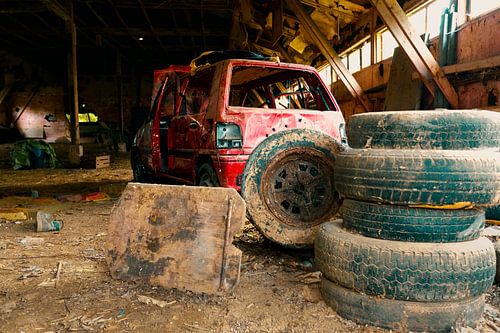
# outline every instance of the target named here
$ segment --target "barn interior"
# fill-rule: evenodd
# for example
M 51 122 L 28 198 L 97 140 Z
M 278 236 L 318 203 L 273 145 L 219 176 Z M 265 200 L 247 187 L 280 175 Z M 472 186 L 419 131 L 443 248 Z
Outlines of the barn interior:
M 346 122 L 353 116 L 369 112 L 448 109 L 500 111 L 500 4 L 492 0 L 257 0 L 0 0 L 0 277 L 0 327 L 3 332 L 129 331 L 136 332 L 387 332 L 384 328 L 360 324 L 342 317 L 322 300 L 313 249 L 291 249 L 274 244 L 265 238 L 249 223 L 234 237 L 233 244 L 243 252 L 239 286 L 226 295 L 211 295 L 119 280 L 110 277 L 105 251 L 110 215 L 126 185 L 134 179 L 130 163 L 130 152 L 135 134 L 147 118 L 153 101 L 154 71 L 173 65 L 188 65 L 203 52 L 224 50 L 253 51 L 285 63 L 295 63 L 314 67 L 336 100 Z M 484 311 L 476 328 L 457 324 L 456 332 L 498 332 L 500 328 L 500 290 L 494 285 L 487 293 Z M 57 164 L 36 165 L 31 155 L 31 166 L 15 168 L 15 147 L 27 142 L 50 146 L 57 159 Z M 38 211 L 51 213 L 64 223 L 64 230 L 39 233 L 32 227 Z M 493 240 L 500 236 L 498 231 L 489 237 Z M 408 331 L 403 322 L 398 331 Z

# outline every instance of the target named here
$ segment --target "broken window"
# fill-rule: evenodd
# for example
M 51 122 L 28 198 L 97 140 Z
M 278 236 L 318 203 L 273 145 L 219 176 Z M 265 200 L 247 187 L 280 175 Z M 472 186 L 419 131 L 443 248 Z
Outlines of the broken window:
M 210 68 L 201 70 L 192 77 L 185 79 L 189 81 L 183 96 L 181 111 L 181 115 L 186 115 L 202 113 L 206 112 L 208 108 L 210 91 L 211 89 L 214 76 L 214 68 Z
M 295 70 L 276 68 L 269 68 L 236 66 L 238 67 L 233 68 L 232 75 L 229 102 L 230 106 L 270 109 L 301 109 L 325 111 L 335 110 L 334 105 L 319 78 L 312 73 Z

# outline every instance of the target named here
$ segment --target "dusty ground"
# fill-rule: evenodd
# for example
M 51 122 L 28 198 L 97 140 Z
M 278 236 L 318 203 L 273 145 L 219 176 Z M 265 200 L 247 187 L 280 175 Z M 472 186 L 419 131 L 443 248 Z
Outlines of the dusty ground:
M 117 199 L 98 202 L 61 202 L 55 199 L 58 195 L 72 193 L 86 193 L 97 191 L 103 183 L 122 183 L 131 180 L 127 156 L 115 156 L 112 167 L 103 171 L 73 169 L 18 171 L 9 171 L 4 152 L 0 151 L 0 208 L 20 207 L 28 211 L 44 210 L 55 213 L 65 223 L 61 233 L 35 233 L 32 221 L 14 222 L 0 222 L 0 332 L 65 332 L 69 331 L 154 332 L 385 332 L 380 329 L 361 326 L 340 317 L 321 300 L 317 283 L 308 283 L 314 281 L 312 252 L 284 250 L 264 241 L 254 229 L 248 226 L 235 243 L 243 252 L 243 264 L 240 283 L 236 290 L 228 296 L 209 296 L 128 283 L 112 279 L 108 273 L 103 252 L 109 214 Z M 487 310 L 479 326 L 480 331 L 495 332 L 495 325 L 500 326 L 500 292 L 496 289 L 489 294 Z M 163 308 L 141 302 L 141 295 L 168 302 Z M 30 196 L 32 190 L 37 190 L 41 198 L 35 199 Z M 60 277 L 55 284 L 58 267 Z

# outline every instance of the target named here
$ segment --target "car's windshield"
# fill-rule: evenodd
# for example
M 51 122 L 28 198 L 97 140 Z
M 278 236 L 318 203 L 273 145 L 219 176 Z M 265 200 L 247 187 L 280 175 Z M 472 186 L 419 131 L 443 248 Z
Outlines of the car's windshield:
M 312 73 L 305 71 L 281 68 L 274 68 L 243 66 L 235 66 L 232 71 L 229 105 L 232 106 L 273 109 L 304 109 L 309 110 L 330 111 L 335 110 L 335 106 L 318 77 Z

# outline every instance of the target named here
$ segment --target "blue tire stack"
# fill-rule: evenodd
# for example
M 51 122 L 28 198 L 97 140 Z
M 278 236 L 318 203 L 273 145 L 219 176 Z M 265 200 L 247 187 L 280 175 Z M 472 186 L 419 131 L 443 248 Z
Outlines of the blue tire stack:
M 489 290 L 495 277 L 496 265 L 495 251 L 492 243 L 481 235 L 485 219 L 483 207 L 500 204 L 500 113 L 476 110 L 439 110 L 423 111 L 380 112 L 355 115 L 350 120 L 348 130 L 349 143 L 352 148 L 338 155 L 335 167 L 335 185 L 338 192 L 345 198 L 342 209 L 344 219 L 325 224 L 320 228 L 315 241 L 316 263 L 323 274 L 322 293 L 326 303 L 341 315 L 360 323 L 395 329 L 438 332 L 449 331 L 458 326 L 473 325 L 481 317 L 484 307 L 484 293 Z

